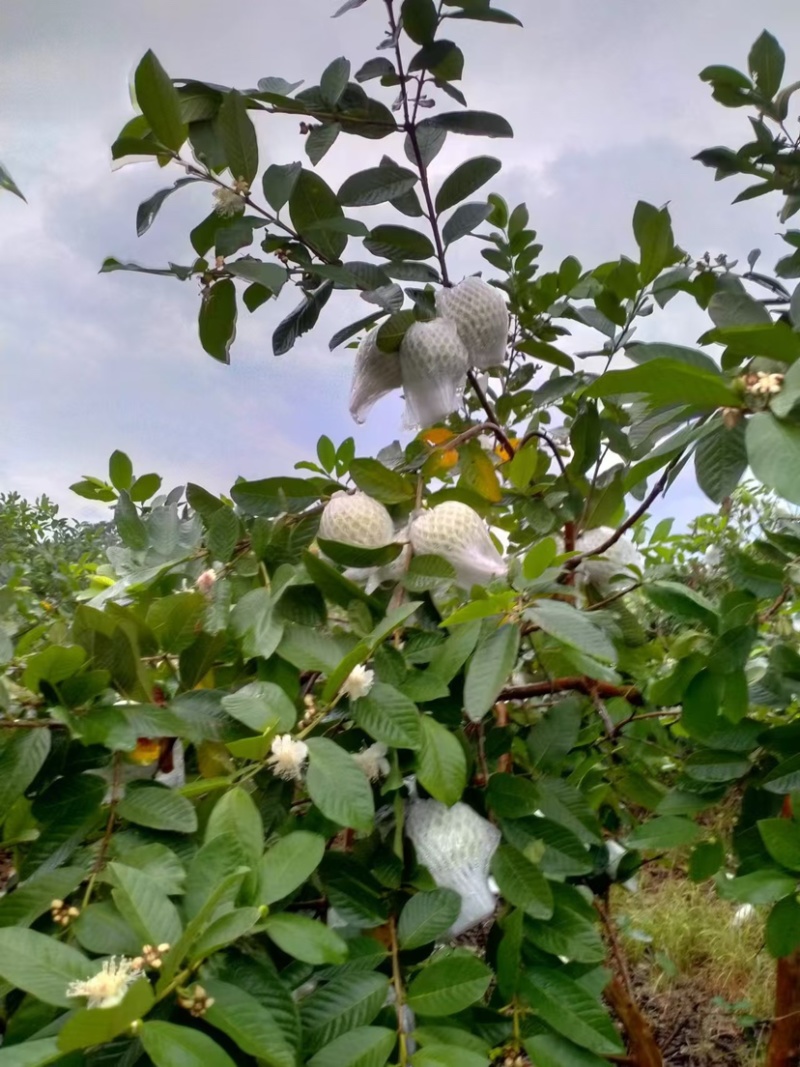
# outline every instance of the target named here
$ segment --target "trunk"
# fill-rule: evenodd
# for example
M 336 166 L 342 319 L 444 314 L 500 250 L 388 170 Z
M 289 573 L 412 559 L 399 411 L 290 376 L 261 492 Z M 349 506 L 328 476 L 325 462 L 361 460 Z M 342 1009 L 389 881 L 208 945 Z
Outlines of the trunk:
M 777 961 L 776 986 L 775 1020 L 773 1025 L 767 1054 L 766 1067 L 798 1067 L 800 1063 L 800 951 L 796 951 Z
M 663 1059 L 655 1039 L 651 1025 L 629 993 L 623 981 L 615 975 L 605 990 L 604 994 L 610 1006 L 622 1024 L 629 1047 L 630 1055 L 626 1061 L 636 1067 L 663 1067 Z
M 778 960 L 776 971 L 776 992 L 774 1020 L 767 1052 L 766 1067 L 798 1067 L 800 1063 L 800 950 L 796 950 L 789 955 Z M 781 816 L 787 818 L 792 818 L 791 797 L 785 796 Z

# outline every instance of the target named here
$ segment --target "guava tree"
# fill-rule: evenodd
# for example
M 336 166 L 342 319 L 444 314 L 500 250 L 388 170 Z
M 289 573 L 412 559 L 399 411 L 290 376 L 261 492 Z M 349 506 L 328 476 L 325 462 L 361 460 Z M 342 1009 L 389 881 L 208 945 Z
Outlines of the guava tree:
M 402 389 L 413 440 L 369 458 L 324 437 L 292 476 L 238 482 L 221 498 L 193 482 L 168 492 L 117 451 L 106 479 L 84 478 L 75 492 L 113 505 L 117 536 L 70 616 L 21 636 L 9 622 L 0 775 L 1 846 L 13 849 L 15 874 L 0 907 L 1 1067 L 71 1064 L 360 1067 L 477 1067 L 492 1062 L 550 1067 L 595 1067 L 623 1057 L 644 1067 L 663 1061 L 635 999 L 609 901 L 609 886 L 665 854 L 688 855 L 689 873 L 738 901 L 770 906 L 767 944 L 780 963 L 770 1065 L 797 1062 L 800 833 L 790 800 L 800 781 L 795 703 L 800 676 L 791 619 L 800 536 L 794 517 L 776 512 L 743 544 L 724 540 L 714 579 L 701 589 L 664 568 L 664 527 L 645 539 L 641 520 L 690 461 L 705 493 L 724 510 L 747 468 L 788 502 L 800 503 L 797 302 L 783 281 L 800 273 L 792 251 L 770 276 L 726 259 L 690 258 L 675 242 L 668 210 L 639 202 L 632 216 L 638 255 L 586 269 L 572 256 L 544 274 L 526 209 L 480 193 L 500 169 L 499 159 L 479 154 L 434 184 L 430 165 L 452 136 L 510 137 L 503 117 L 467 108 L 459 87 L 465 59 L 453 40 L 461 19 L 512 25 L 517 20 L 483 0 L 349 0 L 336 15 L 386 16 L 376 54 L 357 70 L 336 58 L 310 89 L 267 76 L 253 89 L 171 79 L 150 52 L 135 71 L 136 114 L 112 147 L 115 159 L 147 157 L 181 175 L 139 207 L 136 225 L 144 233 L 167 196 L 193 183 L 208 185 L 210 213 L 190 232 L 194 261 L 149 269 L 108 259 L 104 266 L 200 280 L 199 338 L 209 356 L 228 361 L 240 303 L 252 314 L 291 284 L 300 301 L 273 334 L 273 352 L 284 357 L 342 289 L 359 294 L 370 310 L 330 342 L 356 345 L 350 410 L 360 420 L 384 393 Z M 701 154 L 720 173 L 758 177 L 746 194 L 785 193 L 785 219 L 800 205 L 780 45 L 765 32 L 751 49 L 748 75 L 717 65 L 702 72 L 721 104 L 753 108 L 754 142 Z M 635 341 L 637 320 L 688 296 L 709 312 L 711 327 L 696 347 Z M 276 113 L 301 120 L 308 163 L 260 163 L 255 129 Z M 316 169 L 338 137 L 383 141 L 374 163 L 333 190 Z M 696 817 L 735 790 L 742 808 L 733 841 L 713 839 Z M 474 276 L 458 280 L 448 268 L 451 245 L 471 234 L 483 245 Z M 596 350 L 576 357 L 563 340 L 576 323 L 597 331 Z

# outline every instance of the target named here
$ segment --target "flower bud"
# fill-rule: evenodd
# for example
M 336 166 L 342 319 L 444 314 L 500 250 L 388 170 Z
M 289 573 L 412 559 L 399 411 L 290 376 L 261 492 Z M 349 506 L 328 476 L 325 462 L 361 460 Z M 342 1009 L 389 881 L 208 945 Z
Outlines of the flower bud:
M 447 501 L 415 516 L 410 526 L 410 540 L 416 555 L 433 554 L 443 557 L 455 568 L 458 584 L 468 590 L 475 584 L 483 585 L 498 577 L 506 577 L 507 565 L 492 541 L 486 523 L 472 508 L 458 501 Z
M 485 370 L 503 364 L 505 360 L 509 326 L 509 315 L 507 305 L 502 292 L 478 277 L 468 277 L 454 287 L 440 289 L 436 296 L 436 308 L 439 315 L 453 322 L 468 352 L 470 365 Z
M 405 423 L 410 428 L 426 428 L 457 410 L 463 397 L 469 363 L 469 356 L 454 324 L 446 319 L 435 319 L 427 322 L 416 322 L 407 330 L 400 349 L 400 364 L 406 407 Z
M 351 386 L 349 411 L 356 423 L 363 423 L 368 413 L 376 401 L 393 390 L 401 388 L 400 358 L 398 352 L 388 353 L 379 350 L 376 340 L 379 327 L 375 327 L 362 339 L 357 352 Z
M 199 575 L 195 583 L 197 590 L 206 596 L 210 595 L 217 578 L 216 572 L 212 567 Z

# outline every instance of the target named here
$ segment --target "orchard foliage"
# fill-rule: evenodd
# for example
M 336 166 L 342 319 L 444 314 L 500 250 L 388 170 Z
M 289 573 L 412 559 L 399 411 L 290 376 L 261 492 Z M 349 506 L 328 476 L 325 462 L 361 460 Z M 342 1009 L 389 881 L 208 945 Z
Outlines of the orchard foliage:
M 387 15 L 376 53 L 357 69 L 336 58 L 312 87 L 264 76 L 253 90 L 171 78 L 150 51 L 135 71 L 136 113 L 112 147 L 114 159 L 147 158 L 182 175 L 139 207 L 136 227 L 144 234 L 169 195 L 198 182 L 209 188 L 209 212 L 189 234 L 195 257 L 186 266 L 103 265 L 200 281 L 199 338 L 206 353 L 227 363 L 241 305 L 251 314 L 292 286 L 299 301 L 273 334 L 273 352 L 285 356 L 341 290 L 358 293 L 370 310 L 331 339 L 332 347 L 360 339 L 353 402 L 399 387 L 421 425 L 412 441 L 369 458 L 324 437 L 292 476 L 238 482 L 221 498 L 193 482 L 169 491 L 117 451 L 106 479 L 84 478 L 74 491 L 113 506 L 115 537 L 58 619 L 25 629 L 15 586 L 4 593 L 0 819 L 15 870 L 0 907 L 1 1067 L 266 1064 L 270 1067 L 479 1067 L 495 1061 L 550 1067 L 597 1067 L 623 1055 L 651 1067 L 661 1061 L 620 964 L 608 889 L 667 854 L 729 899 L 768 907 L 767 948 L 785 962 L 800 948 L 800 832 L 790 800 L 800 788 L 799 659 L 792 620 L 800 545 L 798 520 L 776 500 L 730 535 L 731 518 L 753 502 L 737 487 L 747 469 L 789 503 L 800 503 L 800 301 L 783 283 L 800 272 L 789 254 L 771 276 L 720 257 L 691 258 L 677 245 L 667 209 L 639 202 L 632 217 L 637 254 L 587 269 L 573 257 L 542 273 L 527 210 L 486 191 L 501 162 L 479 154 L 434 183 L 430 166 L 451 137 L 504 138 L 512 132 L 504 117 L 469 108 L 459 86 L 465 58 L 454 40 L 461 19 L 508 25 L 518 21 L 486 0 L 350 0 L 335 14 Z M 752 47 L 748 75 L 719 65 L 702 72 L 721 104 L 751 108 L 755 142 L 700 154 L 720 175 L 757 175 L 756 192 L 782 192 L 785 220 L 798 208 L 798 139 L 789 130 L 782 50 L 767 32 Z M 651 505 L 691 462 L 704 493 L 723 509 L 688 541 L 644 524 Z M 697 348 L 635 340 L 638 320 L 693 299 L 711 318 Z M 380 141 L 373 164 L 332 189 L 316 169 L 337 139 Z M 306 161 L 260 160 L 257 134 L 275 114 L 302 122 Z M 458 282 L 447 268 L 451 245 L 470 236 L 480 246 L 483 281 Z M 742 803 L 732 840 L 721 840 L 701 817 L 734 794 Z M 576 325 L 596 332 L 596 347 L 577 355 L 568 339 Z M 779 1023 L 773 1033 L 772 1067 L 788 1045 Z M 443 406 L 431 426 L 424 403 L 439 389 Z

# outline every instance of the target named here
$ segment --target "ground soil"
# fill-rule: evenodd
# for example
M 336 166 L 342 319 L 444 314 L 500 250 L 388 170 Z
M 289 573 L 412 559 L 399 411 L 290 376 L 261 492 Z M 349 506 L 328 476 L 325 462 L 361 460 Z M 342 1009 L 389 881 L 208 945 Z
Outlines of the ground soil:
M 677 980 L 667 988 L 654 991 L 649 980 L 648 968 L 644 965 L 633 969 L 632 978 L 637 1000 L 652 1024 L 657 1042 L 664 1058 L 664 1067 L 753 1067 L 760 1062 L 759 1055 L 764 1050 L 768 1035 L 765 1027 L 745 1031 L 726 1008 L 714 1004 L 706 989 L 688 978 Z

